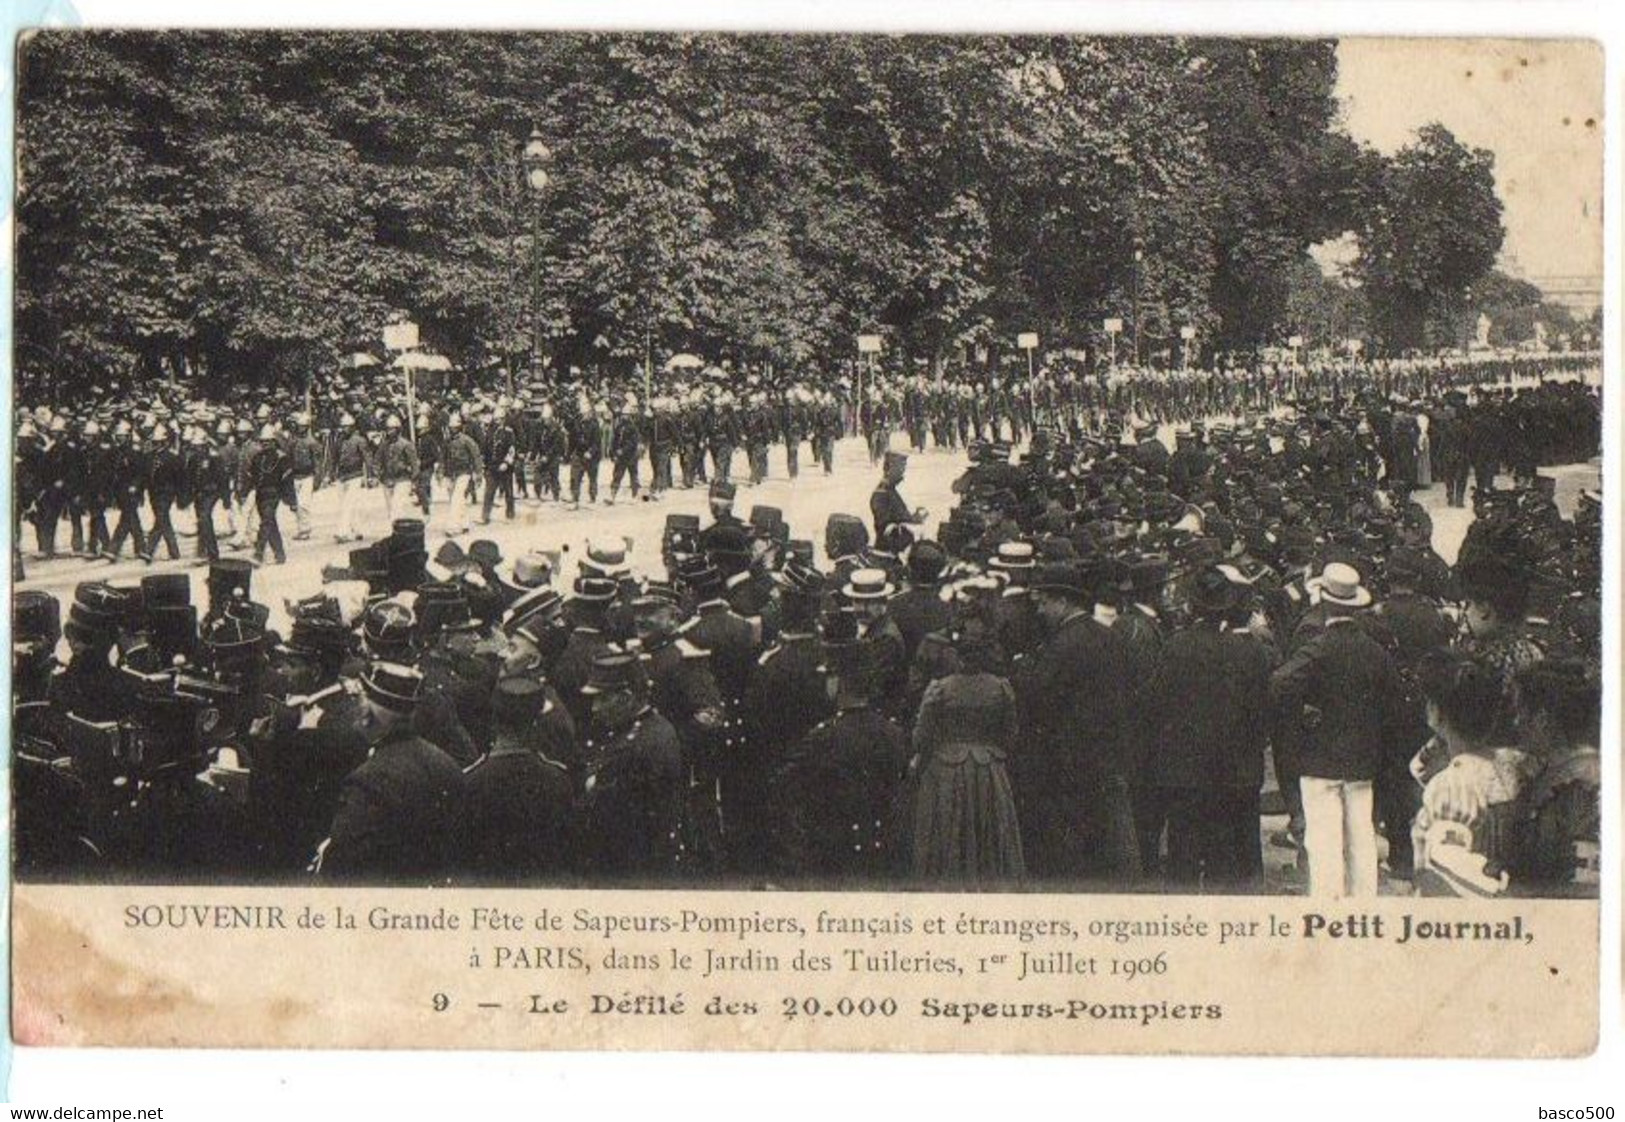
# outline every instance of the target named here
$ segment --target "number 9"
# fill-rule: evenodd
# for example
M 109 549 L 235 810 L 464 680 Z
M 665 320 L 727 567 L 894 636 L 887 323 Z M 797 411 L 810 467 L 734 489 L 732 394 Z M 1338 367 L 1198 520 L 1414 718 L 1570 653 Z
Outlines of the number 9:
M 437 993 L 433 995 L 432 1005 L 435 1012 L 443 1012 L 447 1010 L 451 1003 L 449 996 L 444 993 Z

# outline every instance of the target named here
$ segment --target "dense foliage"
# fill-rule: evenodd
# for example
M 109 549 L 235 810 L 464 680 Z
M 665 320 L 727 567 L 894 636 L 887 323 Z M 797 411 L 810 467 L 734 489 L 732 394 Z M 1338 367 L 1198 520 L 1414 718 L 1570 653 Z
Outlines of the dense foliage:
M 1103 316 L 1128 321 L 1120 347 L 1165 354 L 1190 324 L 1207 346 L 1245 347 L 1277 339 L 1306 246 L 1351 229 L 1377 250 L 1360 267 L 1395 339 L 1411 340 L 1417 292 L 1462 291 L 1487 270 L 1502 233 L 1486 155 L 1456 151 L 1440 129 L 1389 162 L 1361 149 L 1336 127 L 1335 48 L 1330 42 L 1145 39 L 560 34 L 41 32 L 21 52 L 17 365 L 23 377 L 71 381 L 122 373 L 207 372 L 224 380 L 305 378 L 378 343 L 382 323 L 399 314 L 420 322 L 426 343 L 464 367 L 636 363 L 678 349 L 784 366 L 850 354 L 858 331 L 886 332 L 889 357 L 934 364 L 1009 347 L 1015 331 L 1039 330 L 1047 347 L 1099 348 Z M 554 152 L 543 190 L 530 188 L 521 151 L 534 128 Z

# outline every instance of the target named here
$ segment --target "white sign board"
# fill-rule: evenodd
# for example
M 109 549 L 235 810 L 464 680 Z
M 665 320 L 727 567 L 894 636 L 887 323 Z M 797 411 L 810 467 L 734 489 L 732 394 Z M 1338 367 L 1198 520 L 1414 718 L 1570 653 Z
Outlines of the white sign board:
M 1303 344 L 1303 339 L 1301 335 L 1292 335 L 1288 341 L 1289 346 L 1295 349 L 1301 347 Z
M 1017 335 L 1017 345 L 1022 349 L 1029 350 L 1036 349 L 1039 344 L 1038 335 L 1032 332 L 1024 332 Z
M 383 330 L 383 342 L 389 350 L 402 351 L 414 349 L 419 345 L 419 330 L 417 324 L 410 322 L 387 324 Z
M 1123 328 L 1123 319 L 1114 317 L 1105 319 L 1103 323 L 1103 329 L 1106 333 L 1115 335 L 1122 332 Z
M 860 353 L 878 353 L 881 349 L 881 335 L 858 335 L 857 340 L 857 348 Z
M 1196 329 L 1192 326 L 1186 326 L 1180 328 L 1180 336 L 1183 340 L 1188 341 L 1193 340 L 1196 336 Z

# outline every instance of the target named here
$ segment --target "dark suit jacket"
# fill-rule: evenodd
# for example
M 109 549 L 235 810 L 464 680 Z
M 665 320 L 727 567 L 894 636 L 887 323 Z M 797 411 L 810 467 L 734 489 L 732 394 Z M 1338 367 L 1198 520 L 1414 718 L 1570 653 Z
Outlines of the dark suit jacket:
M 1145 707 L 1149 715 L 1146 781 L 1157 786 L 1191 789 L 1246 788 L 1255 791 L 1262 785 L 1270 719 L 1270 652 L 1263 642 L 1244 632 L 1226 631 L 1201 623 L 1174 634 L 1163 647 L 1159 667 L 1147 689 Z
M 1084 612 L 1066 621 L 1046 643 L 1021 663 L 1015 682 L 1027 740 L 1017 772 L 1036 798 L 1073 799 L 1108 776 L 1125 777 L 1128 762 L 1125 729 L 1129 691 L 1129 657 L 1122 638 Z
M 464 773 L 447 753 L 404 729 L 375 745 L 372 755 L 345 780 L 322 863 L 322 877 L 336 879 L 395 880 L 414 883 L 441 882 L 452 873 L 463 848 L 462 835 L 466 821 Z
M 1395 663 L 1381 644 L 1353 619 L 1340 619 L 1330 622 L 1326 629 L 1297 648 L 1271 678 L 1271 693 L 1283 716 L 1290 717 L 1304 707 L 1311 711 L 1305 716 L 1300 773 L 1306 776 L 1331 779 L 1372 780 L 1387 764 L 1391 753 L 1404 751 L 1403 689 Z
M 922 639 L 930 633 L 949 626 L 951 614 L 947 604 L 942 601 L 937 587 L 909 587 L 888 600 L 887 611 L 903 638 L 907 662 L 911 663 Z

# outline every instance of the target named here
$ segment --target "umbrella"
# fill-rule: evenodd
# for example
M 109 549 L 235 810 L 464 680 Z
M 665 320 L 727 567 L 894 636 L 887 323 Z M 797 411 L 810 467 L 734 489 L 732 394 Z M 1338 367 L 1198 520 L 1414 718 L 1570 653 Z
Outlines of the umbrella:
M 666 362 L 666 367 L 668 371 L 683 369 L 697 369 L 704 366 L 703 360 L 693 354 L 682 353 L 674 356 Z
M 415 351 L 401 353 L 392 363 L 392 368 L 405 370 L 448 371 L 452 369 L 452 363 L 446 356 Z

